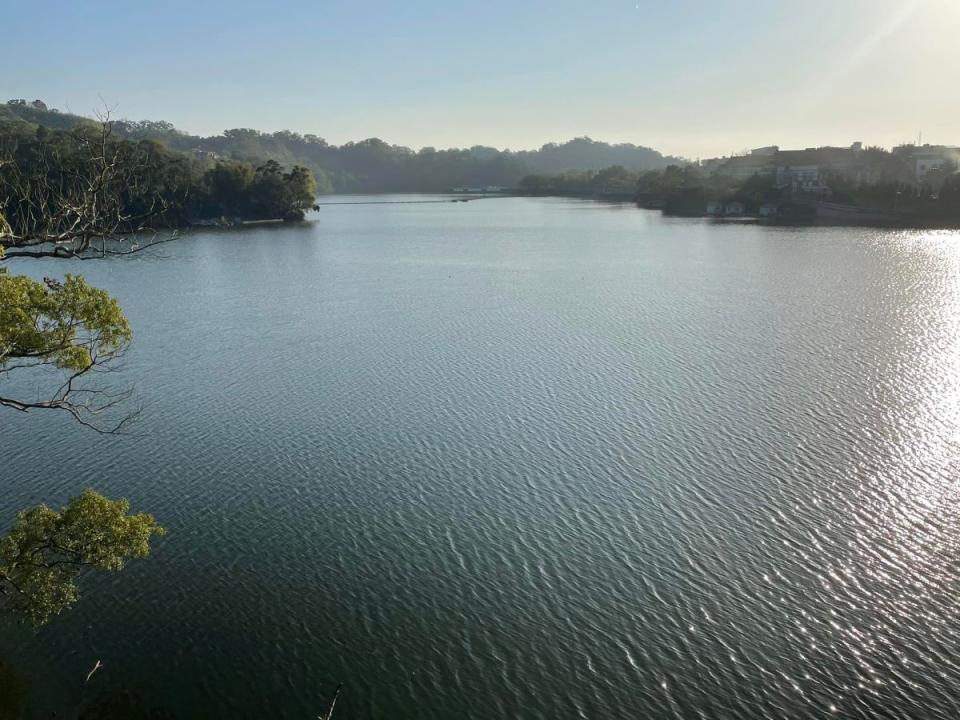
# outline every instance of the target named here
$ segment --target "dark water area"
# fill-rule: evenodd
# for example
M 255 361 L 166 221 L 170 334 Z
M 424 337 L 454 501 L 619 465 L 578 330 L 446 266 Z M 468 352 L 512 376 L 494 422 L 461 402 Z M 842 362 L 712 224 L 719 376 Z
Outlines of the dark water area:
M 767 227 L 662 218 L 657 212 L 572 200 L 509 198 L 475 202 L 323 206 L 311 224 L 239 231 L 198 231 L 152 255 L 88 263 L 18 262 L 11 269 L 35 276 L 80 272 L 121 299 L 137 335 L 117 380 L 135 386 L 145 409 L 133 437 L 104 439 L 51 415 L 0 414 L 0 525 L 37 501 L 60 504 L 89 485 L 153 513 L 170 530 L 151 555 L 117 575 L 85 578 L 78 606 L 38 632 L 0 624 L 0 658 L 22 679 L 30 718 L 48 718 L 112 693 L 127 692 L 176 718 L 316 718 L 344 682 L 335 718 L 960 718 L 960 233 Z M 84 689 L 83 679 L 97 659 L 105 665 Z

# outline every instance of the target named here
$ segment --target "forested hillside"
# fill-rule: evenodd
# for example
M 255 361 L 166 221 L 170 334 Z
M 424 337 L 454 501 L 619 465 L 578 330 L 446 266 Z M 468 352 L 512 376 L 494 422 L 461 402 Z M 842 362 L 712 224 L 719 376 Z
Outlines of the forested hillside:
M 628 144 L 613 145 L 583 137 L 560 144 L 549 143 L 534 151 L 512 151 L 480 146 L 463 149 L 440 150 L 430 147 L 415 150 L 373 138 L 336 146 L 318 136 L 285 131 L 266 133 L 244 128 L 226 130 L 222 135 L 202 137 L 182 132 L 168 122 L 116 120 L 113 124 L 117 138 L 156 140 L 169 149 L 190 154 L 197 160 L 212 164 L 217 160 L 237 160 L 257 165 L 271 159 L 284 166 L 302 165 L 313 171 L 319 192 L 435 192 L 458 186 L 514 186 L 524 177 L 531 174 L 552 174 L 570 170 L 597 170 L 618 164 L 631 171 L 661 168 L 679 161 L 649 148 Z M 56 129 L 66 129 L 92 120 L 47 108 L 42 102 L 13 100 L 0 107 L 0 123 L 29 123 Z

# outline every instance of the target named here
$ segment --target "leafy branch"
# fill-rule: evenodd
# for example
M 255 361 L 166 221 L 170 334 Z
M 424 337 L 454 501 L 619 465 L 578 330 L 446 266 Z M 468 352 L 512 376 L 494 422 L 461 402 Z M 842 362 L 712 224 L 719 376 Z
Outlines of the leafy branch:
M 87 567 L 107 571 L 120 571 L 129 559 L 147 557 L 151 539 L 166 532 L 152 516 L 144 513 L 130 514 L 127 500 L 111 500 L 91 490 L 86 490 L 58 511 L 43 504 L 19 513 L 10 532 L 0 540 L 0 609 L 26 616 L 35 626 L 40 626 L 74 603 L 79 597 L 77 580 L 82 569 Z

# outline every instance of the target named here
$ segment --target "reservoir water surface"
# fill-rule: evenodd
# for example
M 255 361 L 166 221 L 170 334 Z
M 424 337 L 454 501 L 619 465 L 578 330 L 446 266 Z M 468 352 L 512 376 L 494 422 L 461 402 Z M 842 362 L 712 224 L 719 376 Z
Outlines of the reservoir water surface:
M 85 578 L 78 606 L 38 632 L 0 624 L 0 659 L 23 683 L 32 717 L 45 718 L 117 694 L 177 718 L 315 718 L 343 682 L 335 718 L 957 718 L 960 703 L 960 233 L 862 229 L 788 229 L 663 218 L 655 212 L 575 200 L 510 198 L 471 202 L 325 205 L 304 225 L 193 233 L 153 254 L 86 263 L 19 261 L 10 269 L 37 277 L 77 271 L 120 298 L 137 335 L 116 382 L 135 386 L 144 414 L 129 438 L 100 437 L 56 416 L 0 412 L 0 525 L 6 527 L 16 510 L 40 502 L 59 504 L 88 486 L 153 513 L 169 530 L 150 556 L 114 576 Z M 85 688 L 82 680 L 98 659 L 105 665 Z

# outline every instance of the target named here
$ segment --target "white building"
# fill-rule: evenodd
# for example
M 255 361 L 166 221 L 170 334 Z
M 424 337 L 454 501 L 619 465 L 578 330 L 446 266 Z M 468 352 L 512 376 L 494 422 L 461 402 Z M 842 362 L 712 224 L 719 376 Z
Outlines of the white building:
M 864 157 L 861 143 L 857 142 L 846 148 L 831 147 L 811 148 L 804 150 L 779 152 L 776 156 L 776 186 L 791 191 L 818 194 L 828 194 L 831 190 L 830 185 L 831 179 L 841 177 L 856 183 L 869 182 L 874 180 L 868 164 L 864 162 Z
M 913 166 L 917 181 L 924 179 L 931 172 L 945 169 L 956 172 L 960 156 L 960 148 L 945 146 L 924 145 L 916 148 L 913 153 Z

